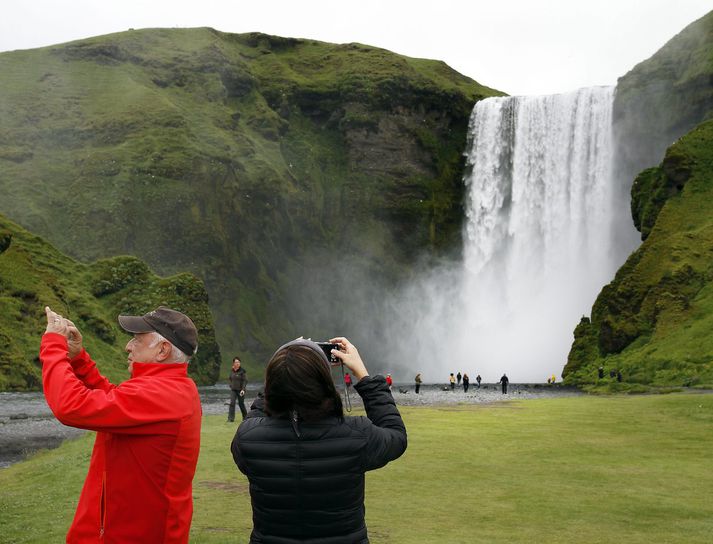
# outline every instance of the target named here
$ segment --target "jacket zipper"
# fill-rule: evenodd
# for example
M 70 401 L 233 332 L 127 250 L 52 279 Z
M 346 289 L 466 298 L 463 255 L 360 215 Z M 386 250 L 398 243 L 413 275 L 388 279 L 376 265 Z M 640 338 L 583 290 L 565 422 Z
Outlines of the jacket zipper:
M 300 511 L 300 519 L 302 519 L 301 511 L 302 503 L 302 469 L 301 432 L 299 426 L 299 416 L 297 411 L 293 410 L 291 416 L 291 421 L 296 437 L 296 449 L 298 470 L 297 479 L 297 496 L 298 508 Z
M 99 535 L 102 540 L 104 535 L 105 530 L 106 512 L 106 471 L 104 471 L 102 477 L 102 483 L 100 503 L 100 528 Z

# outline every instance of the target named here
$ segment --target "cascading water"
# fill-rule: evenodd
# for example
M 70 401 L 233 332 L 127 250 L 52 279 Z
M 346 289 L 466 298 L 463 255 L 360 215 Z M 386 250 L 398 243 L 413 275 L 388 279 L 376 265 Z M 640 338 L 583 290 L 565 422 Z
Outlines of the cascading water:
M 458 328 L 457 353 L 468 353 L 468 366 L 477 369 L 487 379 L 496 379 L 505 371 L 513 381 L 544 381 L 548 375 L 560 373 L 572 343 L 571 332 L 583 314 L 588 314 L 597 293 L 611 278 L 625 256 L 613 254 L 612 218 L 621 207 L 614 202 L 611 117 L 614 88 L 596 87 L 553 96 L 492 98 L 478 102 L 471 117 L 467 164 L 469 172 L 465 181 L 468 189 L 462 293 L 464 314 L 451 325 Z
M 572 333 L 582 315 L 588 315 L 598 293 L 639 242 L 632 224 L 625 188 L 627 181 L 613 176 L 612 108 L 614 88 L 596 87 L 554 96 L 491 98 L 477 103 L 471 116 L 467 158 L 467 215 L 462 263 L 449 262 L 437 267 L 422 266 L 415 278 L 400 290 L 380 296 L 372 311 L 359 310 L 358 302 L 368 296 L 354 296 L 353 314 L 362 316 L 353 328 L 376 345 L 373 356 L 400 380 L 412 380 L 418 371 L 426 382 L 447 383 L 449 372 L 467 372 L 472 381 L 478 373 L 487 382 L 497 381 L 505 371 L 512 382 L 543 382 L 553 374 L 560 376 L 573 340 Z

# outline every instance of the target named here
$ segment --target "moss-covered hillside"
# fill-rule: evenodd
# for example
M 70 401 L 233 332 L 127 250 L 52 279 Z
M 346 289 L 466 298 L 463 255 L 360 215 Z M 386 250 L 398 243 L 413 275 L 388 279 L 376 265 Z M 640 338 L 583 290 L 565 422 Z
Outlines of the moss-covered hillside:
M 665 202 L 646 240 L 618 272 L 614 281 L 603 289 L 593 308 L 591 320 L 584 318 L 575 331 L 575 339 L 565 372 L 567 382 L 592 383 L 596 381 L 597 367 L 602 364 L 607 371 L 613 368 L 622 370 L 625 381 L 663 386 L 670 385 L 688 385 L 713 387 L 713 258 L 713 120 L 699 126 L 671 147 L 661 165 L 642 174 L 641 178 L 681 188 Z
M 615 279 L 602 290 L 593 307 L 591 319 L 584 317 L 574 331 L 574 342 L 563 374 L 568 383 L 607 385 L 609 369 L 621 369 L 625 382 L 661 386 L 713 386 L 713 199 L 713 16 L 713 11 L 682 31 L 650 59 L 638 65 L 618 82 L 615 106 L 615 128 L 622 170 L 652 166 L 637 174 L 631 190 L 632 217 L 644 241 L 617 273 Z M 605 380 L 597 380 L 598 366 L 605 366 Z
M 216 320 L 217 337 L 225 353 L 238 349 L 249 365 L 259 363 L 281 342 L 297 334 L 349 333 L 349 319 L 365 319 L 346 310 L 349 290 L 336 286 L 354 276 L 396 281 L 423 252 L 439 253 L 460 245 L 463 152 L 469 115 L 476 100 L 499 93 L 457 73 L 441 62 L 403 57 L 384 50 L 357 44 L 338 45 L 255 34 L 233 35 L 203 28 L 130 31 L 41 49 L 0 54 L 0 211 L 82 261 L 120 254 L 135 254 L 162 274 L 188 270 L 204 279 Z M 323 287 L 331 296 L 318 295 Z
M 143 262 L 134 257 L 116 257 L 83 265 L 61 253 L 43 239 L 28 232 L 0 215 L 0 391 L 34 389 L 41 388 L 41 369 L 38 356 L 40 338 L 45 329 L 44 306 L 48 305 L 73 320 L 83 334 L 85 346 L 106 376 L 116 383 L 128 379 L 125 345 L 130 336 L 121 330 L 115 317 L 120 314 L 142 314 L 163 303 L 191 315 L 199 330 L 199 351 L 189 366 L 191 376 L 200 384 L 213 383 L 218 375 L 220 356 L 214 333 L 212 316 L 207 303 L 207 295 L 201 280 L 186 272 L 169 278 L 160 278 L 154 275 Z

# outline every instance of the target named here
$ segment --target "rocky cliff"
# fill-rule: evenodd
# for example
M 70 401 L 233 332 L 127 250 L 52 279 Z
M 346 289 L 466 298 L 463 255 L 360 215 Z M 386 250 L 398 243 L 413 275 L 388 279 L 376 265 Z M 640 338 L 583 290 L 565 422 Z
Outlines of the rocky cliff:
M 668 42 L 654 55 L 636 66 L 618 81 L 613 111 L 615 137 L 618 147 L 618 167 L 630 181 L 642 170 L 657 165 L 670 145 L 705 119 L 710 118 L 713 107 L 713 11 L 688 26 Z
M 232 35 L 206 28 L 186 30 L 153 29 L 127 32 L 41 49 L 0 54 L 0 192 L 0 211 L 82 261 L 128 253 L 138 256 L 162 274 L 190 270 L 204 280 L 216 318 L 217 337 L 225 352 L 241 351 L 249 366 L 261 363 L 277 344 L 300 333 L 317 337 L 350 330 L 350 324 L 369 317 L 350 312 L 349 283 L 353 278 L 378 278 L 387 285 L 403 277 L 423 253 L 440 254 L 460 246 L 463 152 L 469 114 L 475 101 L 498 93 L 458 74 L 442 62 L 409 58 L 359 44 L 337 45 L 256 34 Z

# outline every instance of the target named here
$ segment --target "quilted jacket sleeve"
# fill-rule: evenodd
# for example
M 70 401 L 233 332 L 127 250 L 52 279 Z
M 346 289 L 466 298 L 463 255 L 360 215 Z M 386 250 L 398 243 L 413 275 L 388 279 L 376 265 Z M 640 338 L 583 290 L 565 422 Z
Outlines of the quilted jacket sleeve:
M 367 428 L 368 441 L 366 448 L 365 470 L 372 470 L 383 466 L 401 456 L 407 448 L 407 436 L 406 429 L 393 397 L 383 376 L 375 376 L 373 377 L 365 377 L 356 384 L 355 389 L 362 398 L 367 416 L 371 423 Z

